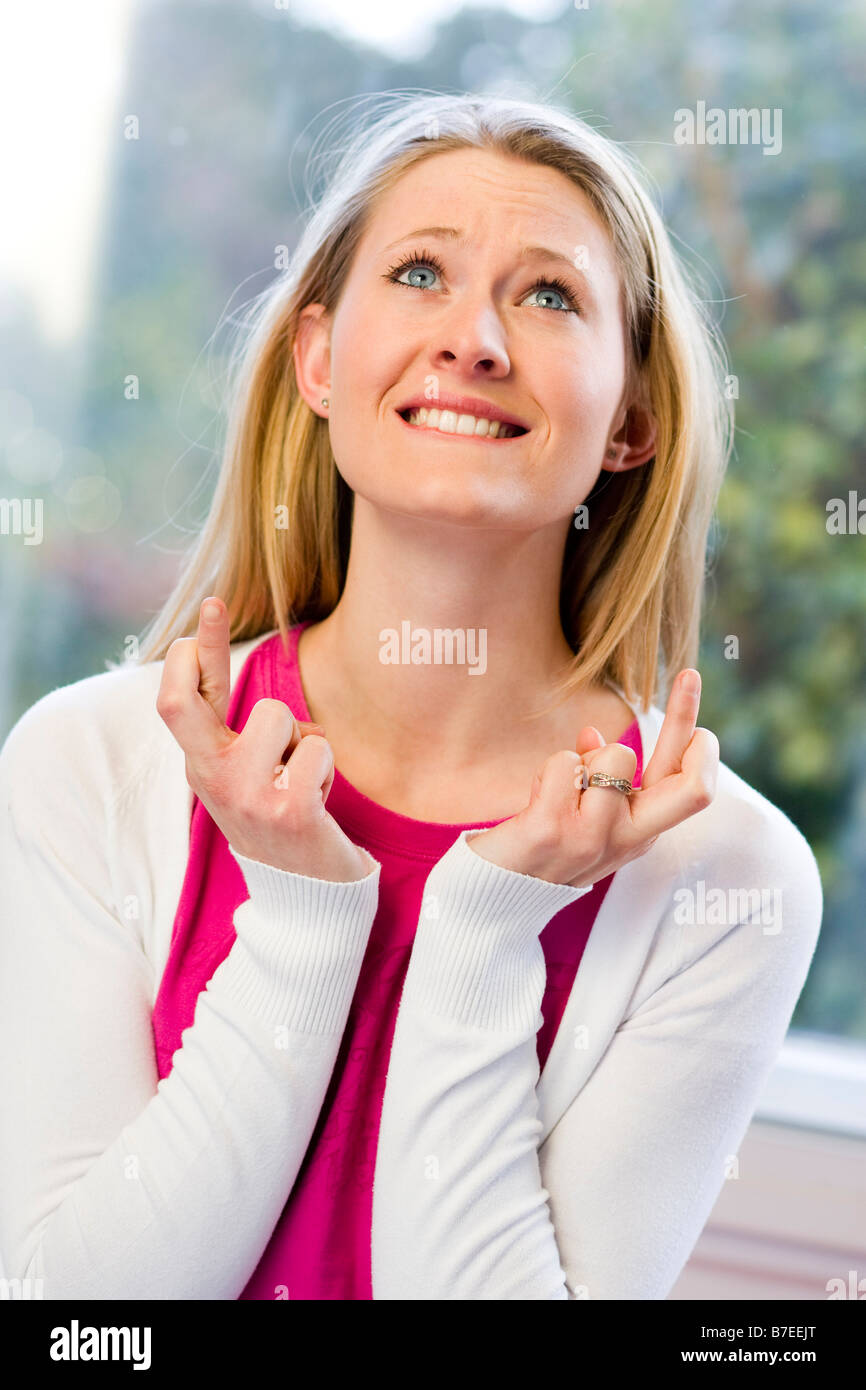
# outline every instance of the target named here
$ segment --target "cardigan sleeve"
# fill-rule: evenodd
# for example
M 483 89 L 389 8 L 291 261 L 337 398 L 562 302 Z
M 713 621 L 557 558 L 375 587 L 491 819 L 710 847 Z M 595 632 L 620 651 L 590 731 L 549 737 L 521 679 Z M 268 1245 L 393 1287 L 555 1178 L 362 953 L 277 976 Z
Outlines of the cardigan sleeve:
M 796 827 L 766 801 L 753 826 L 763 837 L 742 833 L 749 816 L 741 807 L 740 830 L 704 864 L 688 861 L 683 888 L 705 872 L 705 889 L 723 885 L 733 912 L 686 926 L 675 882 L 651 953 L 625 1014 L 595 1069 L 539 1149 L 536 1035 L 545 983 L 540 931 L 562 903 L 507 880 L 524 878 L 493 866 L 491 874 L 469 865 L 465 832 L 427 878 L 438 912 L 422 911 L 398 1016 L 382 1112 L 373 1206 L 373 1297 L 395 1299 L 662 1299 L 670 1292 L 717 1198 L 784 1037 L 814 951 L 823 908 L 820 881 L 812 851 Z M 767 879 L 781 890 L 785 913 L 780 928 L 754 922 L 753 899 L 746 913 L 737 888 Z
M 151 1021 L 154 973 L 136 929 L 117 909 L 124 867 L 108 863 L 121 807 L 94 720 L 82 719 L 71 729 L 54 694 L 37 703 L 13 728 L 0 754 L 0 1032 L 4 1062 L 0 1075 L 0 1250 L 5 1278 L 40 1280 L 46 1299 L 236 1299 L 253 1273 L 293 1186 L 327 1089 L 377 907 L 380 866 L 369 854 L 370 873 L 355 883 L 329 883 L 236 856 L 251 897 L 235 911 L 236 941 L 198 998 L 193 1025 L 185 1030 L 168 1076 L 158 1081 Z
M 535 1092 L 539 1074 L 536 1046 L 545 980 L 545 961 L 539 935 L 552 915 L 592 890 L 555 884 L 499 867 L 471 851 L 467 840 L 484 831 L 465 830 L 428 875 L 395 1026 L 381 1116 L 374 1181 L 372 1232 L 373 1297 L 377 1299 L 448 1299 L 567 1298 L 564 1280 L 538 1164 L 537 1145 L 540 1129 Z
M 823 899 L 818 867 L 808 841 L 780 811 L 765 802 L 765 815 L 755 815 L 755 806 L 740 806 L 741 824 L 725 856 L 715 858 L 698 881 L 676 887 L 661 930 L 673 945 L 674 973 L 657 984 L 662 950 L 597 1067 L 540 1150 L 541 1177 L 551 1194 L 551 1213 L 571 1298 L 603 1300 L 666 1299 L 678 1279 L 727 1180 L 737 1175 L 737 1154 L 783 1042 L 810 966 L 821 926 Z

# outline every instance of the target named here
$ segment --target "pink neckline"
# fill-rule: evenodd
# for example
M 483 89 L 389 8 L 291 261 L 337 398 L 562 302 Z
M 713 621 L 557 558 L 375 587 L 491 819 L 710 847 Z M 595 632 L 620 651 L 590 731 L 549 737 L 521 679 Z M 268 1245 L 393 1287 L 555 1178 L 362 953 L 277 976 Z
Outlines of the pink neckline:
M 334 780 L 327 802 L 328 808 L 341 825 L 363 837 L 364 844 L 398 852 L 404 856 L 433 863 L 443 856 L 463 830 L 489 828 L 498 824 L 504 819 L 458 823 L 424 821 L 409 817 L 381 805 L 354 787 L 336 767 Z M 298 658 L 299 635 L 313 620 L 309 619 L 296 624 L 289 632 L 289 652 L 285 653 L 278 633 L 274 635 L 267 678 L 271 697 L 286 699 L 296 717 L 309 722 L 311 718 L 301 680 Z M 642 769 L 642 750 L 638 723 L 636 718 L 619 740 L 634 748 L 638 759 L 635 782 L 639 782 Z

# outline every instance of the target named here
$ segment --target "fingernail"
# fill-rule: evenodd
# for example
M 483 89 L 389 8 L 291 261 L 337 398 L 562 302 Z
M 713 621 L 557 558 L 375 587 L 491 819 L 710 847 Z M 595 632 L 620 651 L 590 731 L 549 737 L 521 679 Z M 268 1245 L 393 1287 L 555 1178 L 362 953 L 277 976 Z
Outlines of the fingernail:
M 220 616 L 220 607 L 216 602 L 210 601 L 206 601 L 202 607 L 202 615 L 206 621 L 216 621 Z
M 701 681 L 699 673 L 693 669 L 688 669 L 681 678 L 681 688 L 683 692 L 690 695 L 694 695 L 699 693 L 701 688 Z

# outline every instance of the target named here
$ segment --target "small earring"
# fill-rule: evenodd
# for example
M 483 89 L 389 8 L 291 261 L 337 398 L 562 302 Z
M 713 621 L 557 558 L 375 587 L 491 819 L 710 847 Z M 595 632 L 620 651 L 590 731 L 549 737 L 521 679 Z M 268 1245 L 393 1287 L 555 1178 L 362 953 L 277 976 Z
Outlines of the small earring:
M 607 457 L 611 458 L 615 458 L 617 454 L 617 450 L 614 448 L 609 448 L 607 451 Z
M 329 405 L 329 399 L 327 398 L 321 398 L 321 403 L 324 407 L 328 407 Z

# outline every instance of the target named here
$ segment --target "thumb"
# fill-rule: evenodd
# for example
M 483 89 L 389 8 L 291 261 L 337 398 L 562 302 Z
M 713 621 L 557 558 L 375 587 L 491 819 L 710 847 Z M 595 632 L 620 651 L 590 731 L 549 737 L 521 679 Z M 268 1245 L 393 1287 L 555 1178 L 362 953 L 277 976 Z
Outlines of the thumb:
M 335 763 L 330 745 L 324 737 L 312 734 L 303 738 L 292 753 L 281 774 L 277 785 L 290 791 L 297 800 L 311 806 L 316 804 L 320 797 L 322 806 L 326 801 L 334 781 Z
M 605 741 L 599 730 L 593 726 L 587 725 L 580 730 L 576 742 L 575 751 L 580 754 L 585 754 L 605 745 Z M 531 805 L 540 793 L 544 765 L 535 772 L 532 785 L 529 804 Z
M 582 728 L 578 735 L 575 747 L 575 751 L 582 754 L 606 746 L 606 742 L 599 730 L 593 726 L 587 725 Z
M 280 758 L 283 751 L 295 737 L 295 719 L 288 705 L 279 699 L 267 698 L 256 701 L 235 744 L 236 749 L 244 750 L 250 775 L 255 779 L 257 785 L 266 785 L 271 779 L 274 766 Z

